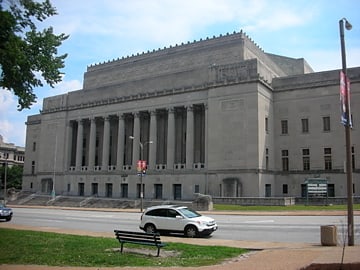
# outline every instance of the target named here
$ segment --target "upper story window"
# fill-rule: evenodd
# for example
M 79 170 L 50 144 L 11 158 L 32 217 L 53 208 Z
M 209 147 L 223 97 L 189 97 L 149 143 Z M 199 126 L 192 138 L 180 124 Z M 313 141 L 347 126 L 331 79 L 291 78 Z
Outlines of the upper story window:
M 288 134 L 288 121 L 286 120 L 281 120 L 281 134 L 286 135 L 284 134 Z
M 35 151 L 36 151 L 36 142 L 33 142 L 33 145 L 32 150 Z
M 302 149 L 303 163 L 303 170 L 306 171 L 310 170 L 310 150 L 308 149 Z
M 282 170 L 285 171 L 289 171 L 289 157 L 288 150 L 282 150 Z
M 324 148 L 324 156 L 325 170 L 332 170 L 332 159 L 331 148 Z
M 268 133 L 269 133 L 269 126 L 268 123 L 269 125 L 268 121 L 268 117 L 265 117 L 265 132 Z
M 309 120 L 307 118 L 303 118 L 302 120 L 301 118 L 302 132 L 303 133 L 308 133 L 309 131 Z
M 329 132 L 330 130 L 330 117 L 328 116 L 324 117 L 323 118 L 323 131 L 325 132 Z

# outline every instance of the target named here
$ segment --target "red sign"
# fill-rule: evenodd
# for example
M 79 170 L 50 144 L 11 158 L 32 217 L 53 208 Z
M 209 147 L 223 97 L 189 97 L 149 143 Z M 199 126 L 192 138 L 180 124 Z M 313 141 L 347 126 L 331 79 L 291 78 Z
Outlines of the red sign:
M 138 160 L 137 165 L 137 171 L 141 173 L 145 171 L 147 166 L 147 164 L 146 160 Z

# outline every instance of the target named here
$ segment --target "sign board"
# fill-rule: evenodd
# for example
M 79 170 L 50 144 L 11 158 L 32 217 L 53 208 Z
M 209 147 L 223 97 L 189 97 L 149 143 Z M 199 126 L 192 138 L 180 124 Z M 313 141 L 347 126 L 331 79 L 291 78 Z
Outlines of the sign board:
M 327 201 L 328 195 L 328 181 L 327 179 L 317 178 L 309 178 L 305 180 L 306 187 L 306 191 L 307 203 L 310 196 L 310 198 L 326 198 Z

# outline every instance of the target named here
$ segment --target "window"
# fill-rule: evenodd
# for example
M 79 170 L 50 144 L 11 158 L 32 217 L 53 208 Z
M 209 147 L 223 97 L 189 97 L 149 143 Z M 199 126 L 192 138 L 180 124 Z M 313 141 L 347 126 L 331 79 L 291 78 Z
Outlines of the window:
M 309 149 L 302 149 L 303 161 L 303 170 L 305 171 L 309 171 L 310 169 L 310 153 Z
M 195 193 L 200 193 L 200 189 L 199 185 L 195 185 Z
M 31 170 L 31 174 L 34 175 L 35 173 L 35 161 L 32 161 Z
M 269 150 L 270 149 L 266 148 L 266 160 L 265 163 L 266 161 L 265 167 L 266 165 L 266 170 L 269 170 Z
M 265 117 L 265 132 L 268 133 L 269 133 L 268 119 L 268 117 Z
M 287 184 L 283 184 L 283 194 L 288 194 L 288 185 Z
M 329 132 L 330 130 L 330 118 L 328 115 L 327 117 L 323 117 L 323 131 L 325 132 Z
M 285 171 L 289 171 L 289 163 L 288 154 L 288 150 L 282 150 L 282 170 Z
M 307 118 L 303 118 L 305 119 L 301 119 L 302 129 L 302 133 L 308 133 L 309 131 L 309 122 Z
M 331 148 L 324 148 L 324 156 L 325 170 L 332 170 L 332 163 Z
M 286 120 L 282 120 L 281 123 L 281 134 L 288 134 L 288 121 Z
M 33 142 L 33 147 L 32 148 L 33 152 L 36 151 L 36 142 Z

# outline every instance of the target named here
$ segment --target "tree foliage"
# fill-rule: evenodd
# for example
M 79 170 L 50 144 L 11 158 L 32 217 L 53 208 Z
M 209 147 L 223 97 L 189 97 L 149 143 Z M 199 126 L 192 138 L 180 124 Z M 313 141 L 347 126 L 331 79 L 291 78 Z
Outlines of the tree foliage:
M 68 36 L 64 34 L 55 35 L 52 26 L 38 31 L 37 23 L 42 22 L 49 17 L 57 14 L 55 8 L 51 5 L 50 0 L 40 2 L 33 0 L 0 0 L 0 65 L 2 72 L 0 75 L 0 87 L 13 92 L 18 98 L 18 110 L 22 110 L 31 106 L 36 100 L 36 96 L 33 91 L 34 88 L 43 86 L 43 81 L 52 87 L 62 79 L 62 74 L 60 69 L 64 67 L 64 61 L 68 54 L 58 55 L 57 49 Z
M 7 182 L 6 187 L 7 189 L 12 188 L 16 188 L 14 189 L 20 190 L 22 186 L 22 181 L 23 167 L 18 165 L 13 165 L 15 166 L 7 166 L 6 171 L 6 178 Z M 1 181 L 0 186 L 2 190 L 4 188 L 5 168 L 5 164 L 0 164 L 0 177 Z

